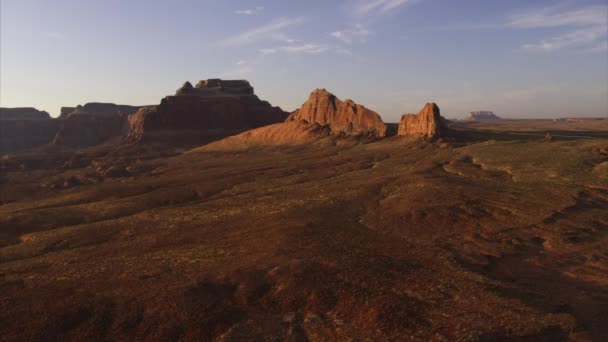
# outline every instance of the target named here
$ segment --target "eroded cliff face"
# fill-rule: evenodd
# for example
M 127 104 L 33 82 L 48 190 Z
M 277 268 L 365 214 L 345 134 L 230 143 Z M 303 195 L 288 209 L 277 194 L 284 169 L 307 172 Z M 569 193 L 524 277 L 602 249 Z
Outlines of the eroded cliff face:
M 128 136 L 130 140 L 140 142 L 162 142 L 176 144 L 201 144 L 239 133 L 251 129 L 284 121 L 288 114 L 277 107 L 271 106 L 268 102 L 260 100 L 254 93 L 253 87 L 247 81 L 210 79 L 201 81 L 194 87 L 187 81 L 174 95 L 165 97 L 159 105 L 142 108 L 129 119 L 130 127 Z
M 0 153 L 11 152 L 43 145 L 51 142 L 58 129 L 58 122 L 52 119 L 47 112 L 38 110 L 30 107 L 25 107 L 21 108 L 0 108 Z
M 48 112 L 44 111 L 38 110 L 32 107 L 19 107 L 15 108 L 0 108 L 0 121 L 11 120 L 46 120 L 51 118 Z
M 308 100 L 303 104 L 301 108 L 295 111 L 289 116 L 288 121 L 295 121 L 302 120 L 311 123 L 316 123 L 322 125 L 327 125 L 330 127 L 332 134 L 340 135 L 359 136 L 384 137 L 386 133 L 386 127 L 381 118 L 376 112 L 372 111 L 361 105 L 357 104 L 351 100 L 342 101 L 325 89 L 316 89 L 310 95 Z
M 421 111 L 417 114 L 406 114 L 402 116 L 399 126 L 398 135 L 405 136 L 417 136 L 429 139 L 437 138 L 443 136 L 446 132 L 447 128 L 446 127 L 445 121 L 441 116 L 439 107 L 434 103 L 427 103 Z
M 112 138 L 127 134 L 128 130 L 128 119 L 129 115 L 134 114 L 140 107 L 136 106 L 118 105 L 111 103 L 88 103 L 74 108 L 68 107 L 63 107 L 59 119 L 60 122 L 59 129 L 53 140 L 53 144 L 74 147 L 86 147 L 96 145 L 104 142 Z

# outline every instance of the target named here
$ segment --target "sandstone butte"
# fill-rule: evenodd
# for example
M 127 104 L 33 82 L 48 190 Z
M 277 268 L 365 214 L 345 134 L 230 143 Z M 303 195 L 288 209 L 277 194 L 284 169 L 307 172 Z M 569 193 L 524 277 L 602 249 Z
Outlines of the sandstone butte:
M 195 87 L 188 81 L 172 96 L 168 96 L 162 99 L 160 105 L 144 107 L 129 118 L 130 128 L 128 135 L 129 140 L 139 142 L 163 142 L 175 144 L 203 144 L 259 127 L 281 122 L 287 117 L 287 113 L 277 107 L 271 106 L 268 102 L 260 100 L 254 93 L 253 87 L 246 80 L 231 80 L 210 79 L 200 81 Z
M 310 95 L 307 101 L 297 110 L 292 113 L 284 122 L 254 129 L 204 146 L 196 150 L 211 150 L 244 149 L 254 146 L 293 145 L 301 145 L 316 142 L 328 136 L 363 136 L 377 138 L 386 136 L 386 126 L 378 114 L 350 100 L 342 101 L 324 89 L 316 89 Z
M 440 137 L 444 135 L 446 131 L 446 126 L 445 121 L 441 116 L 439 107 L 434 103 L 427 103 L 421 111 L 417 114 L 407 114 L 403 115 L 400 121 L 398 132 L 398 135 L 403 136 L 419 136 L 428 139 L 432 139 Z
M 328 125 L 333 135 L 384 137 L 386 133 L 386 126 L 379 115 L 363 106 L 358 104 L 351 100 L 342 101 L 325 89 L 316 89 L 310 95 L 307 101 L 303 104 L 301 108 L 293 112 L 286 121 L 304 121 L 310 123 L 316 123 L 320 125 Z
M 187 82 L 172 95 L 162 99 L 159 105 L 147 106 L 131 106 L 108 103 L 90 103 L 73 107 L 62 107 L 60 118 L 54 119 L 45 112 L 30 108 L 1 108 L 0 119 L 3 123 L 0 127 L 1 152 L 9 152 L 51 144 L 77 148 L 97 145 L 118 137 L 126 137 L 129 142 L 162 142 L 177 145 L 200 145 L 230 137 L 215 146 L 303 144 L 317 141 L 328 136 L 362 136 L 381 139 L 387 135 L 387 127 L 377 113 L 351 100 L 342 101 L 325 89 L 315 89 L 304 104 L 290 115 L 255 96 L 253 87 L 245 80 L 208 79 L 201 81 L 195 86 Z M 416 135 L 428 138 L 440 137 L 445 131 L 445 126 L 436 104 L 427 104 L 419 115 L 404 115 L 397 131 L 399 135 Z

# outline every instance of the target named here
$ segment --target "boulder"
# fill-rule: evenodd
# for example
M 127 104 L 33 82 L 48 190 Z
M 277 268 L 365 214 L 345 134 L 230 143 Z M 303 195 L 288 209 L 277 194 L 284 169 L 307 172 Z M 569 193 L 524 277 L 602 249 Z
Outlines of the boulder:
M 288 115 L 278 107 L 271 106 L 268 102 L 260 100 L 254 93 L 253 88 L 247 81 L 239 80 L 234 81 L 214 79 L 200 81 L 194 88 L 189 81 L 176 91 L 176 95 L 164 97 L 159 105 L 142 108 L 129 119 L 129 140 L 136 142 L 160 142 L 175 145 L 193 145 L 206 143 L 243 132 L 247 130 L 283 121 Z
M 444 135 L 446 131 L 446 126 L 445 121 L 441 116 L 439 107 L 434 103 L 427 103 L 421 111 L 417 114 L 406 114 L 402 116 L 399 126 L 398 135 L 403 136 L 417 136 L 429 139 L 432 139 L 440 137 Z
M 386 127 L 381 118 L 376 112 L 372 111 L 361 105 L 357 104 L 351 100 L 342 101 L 325 89 L 316 89 L 310 95 L 307 101 L 303 104 L 301 108 L 293 112 L 286 121 L 302 121 L 310 123 L 316 123 L 322 126 L 328 125 L 333 135 L 384 137 L 386 133 Z

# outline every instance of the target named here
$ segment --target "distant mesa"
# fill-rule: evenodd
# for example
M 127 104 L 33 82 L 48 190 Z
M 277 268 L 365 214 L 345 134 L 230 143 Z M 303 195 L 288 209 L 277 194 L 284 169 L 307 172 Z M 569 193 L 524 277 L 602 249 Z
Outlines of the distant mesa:
M 316 89 L 310 95 L 307 101 L 303 104 L 301 108 L 293 112 L 286 121 L 304 121 L 310 123 L 316 123 L 320 125 L 328 125 L 333 135 L 356 136 L 384 137 L 386 133 L 386 126 L 379 115 L 375 112 L 370 110 L 365 107 L 350 100 L 342 101 L 325 89 Z
M 446 120 L 441 117 L 439 107 L 434 103 L 427 103 L 421 111 L 417 114 L 406 114 L 402 116 L 399 126 L 398 135 L 403 136 L 418 136 L 428 139 L 432 139 L 444 136 L 447 130 Z
M 0 108 L 0 121 L 11 120 L 42 120 L 51 119 L 51 118 L 48 112 L 38 110 L 32 107 L 21 107 L 17 108 Z
M 75 147 L 88 147 L 102 143 L 112 138 L 127 134 L 128 130 L 128 117 L 139 110 L 140 106 L 119 105 L 111 103 L 89 103 L 75 107 L 62 107 L 59 119 L 60 123 L 60 127 L 53 140 L 52 143 L 56 145 Z
M 475 112 L 470 112 L 468 116 L 464 120 L 471 121 L 483 121 L 496 120 L 500 120 L 501 118 L 490 111 L 473 111 Z
M 162 99 L 160 105 L 143 107 L 129 119 L 130 129 L 128 135 L 129 140 L 137 142 L 160 142 L 184 145 L 203 144 L 248 130 L 284 121 L 288 114 L 279 108 L 271 106 L 268 102 L 260 100 L 254 93 L 253 87 L 246 80 L 231 80 L 209 79 L 198 82 L 194 87 L 190 82 L 186 82 L 173 96 L 168 96 Z
M 0 152 L 11 152 L 40 146 L 51 142 L 58 129 L 58 122 L 50 117 L 46 111 L 42 111 L 29 107 L 21 108 L 0 108 Z
M 28 107 L 22 108 L 0 108 L 0 152 L 12 152 L 51 144 L 78 148 L 96 145 L 118 136 L 125 135 L 128 131 L 128 116 L 136 112 L 141 107 L 137 106 L 119 105 L 111 103 L 89 103 L 73 107 L 62 107 L 59 118 L 51 118 L 47 112 Z
M 91 103 L 87 103 L 84 105 L 79 105 L 75 107 L 61 107 L 59 119 L 65 119 L 73 115 L 86 115 L 101 116 L 108 115 L 106 116 L 117 115 L 129 115 L 134 113 L 142 106 L 119 105 L 112 103 L 102 103 L 95 102 Z

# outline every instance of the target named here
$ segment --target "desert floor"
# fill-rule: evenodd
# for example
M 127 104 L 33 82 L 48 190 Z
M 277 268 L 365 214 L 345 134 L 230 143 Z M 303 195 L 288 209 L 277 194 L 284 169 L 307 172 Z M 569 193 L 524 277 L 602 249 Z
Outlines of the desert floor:
M 4 156 L 0 183 L 0 340 L 120 340 L 145 339 L 222 340 L 483 340 L 608 340 L 608 120 L 558 121 L 529 120 L 503 121 L 492 123 L 453 123 L 451 137 L 431 143 L 397 136 L 374 142 L 351 139 L 326 139 L 312 145 L 261 147 L 239 150 L 209 150 L 201 147 L 182 152 L 153 146 L 114 147 L 110 144 L 78 152 L 50 149 Z M 109 177 L 100 176 L 95 167 L 122 165 L 129 171 Z M 555 141 L 543 141 L 546 131 L 551 131 Z

